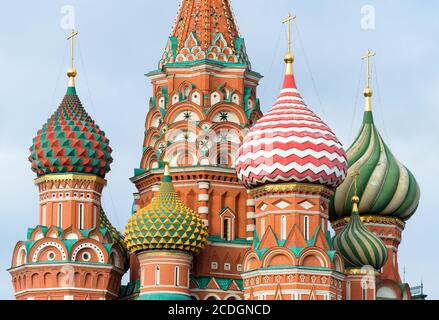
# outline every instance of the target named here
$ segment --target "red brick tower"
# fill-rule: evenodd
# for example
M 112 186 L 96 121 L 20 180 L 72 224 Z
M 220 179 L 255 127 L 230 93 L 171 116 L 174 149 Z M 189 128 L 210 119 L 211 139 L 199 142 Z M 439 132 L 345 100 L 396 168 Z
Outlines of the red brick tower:
M 135 196 L 135 212 L 149 204 L 157 191 L 163 174 L 163 162 L 165 149 L 170 162 L 172 178 L 177 193 L 184 203 L 199 214 L 208 229 L 209 237 L 207 247 L 194 262 L 190 286 L 193 297 L 199 299 L 242 299 L 242 284 L 239 274 L 242 269 L 241 261 L 253 238 L 254 222 L 254 202 L 249 198 L 245 189 L 238 181 L 234 167 L 236 153 L 242 141 L 243 132 L 256 122 L 261 115 L 256 89 L 262 76 L 252 70 L 246 51 L 244 40 L 240 35 L 228 0 L 183 0 L 179 12 L 158 69 L 147 74 L 154 87 L 145 124 L 145 134 L 140 168 L 135 170 L 135 175 L 132 180 L 139 192 Z M 132 257 L 131 272 L 132 282 L 139 279 L 137 261 Z M 167 133 L 169 142 L 165 137 Z
M 125 248 L 121 236 L 109 222 L 101 207 L 101 193 L 106 184 L 105 175 L 109 172 L 112 160 L 109 142 L 104 133 L 95 123 L 84 109 L 76 93 L 74 80 L 77 74 L 73 64 L 68 72 L 69 82 L 67 92 L 60 106 L 38 133 L 33 142 L 29 159 L 32 164 L 32 169 L 38 176 L 34 183 L 39 187 L 40 199 L 39 226 L 28 229 L 27 239 L 16 244 L 13 254 L 11 273 L 16 298 L 22 300 L 48 299 L 57 300 L 96 300 L 117 299 L 122 276 L 127 268 Z M 72 31 L 72 53 L 73 51 L 73 40 L 77 33 Z

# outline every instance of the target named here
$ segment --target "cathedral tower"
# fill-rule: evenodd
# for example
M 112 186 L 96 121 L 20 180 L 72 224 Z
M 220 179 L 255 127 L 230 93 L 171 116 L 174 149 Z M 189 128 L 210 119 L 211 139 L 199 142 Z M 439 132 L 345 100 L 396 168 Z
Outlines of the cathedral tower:
M 40 197 L 39 226 L 28 229 L 26 240 L 18 242 L 13 253 L 12 266 L 9 271 L 11 275 L 16 298 L 21 300 L 48 299 L 88 299 L 93 300 L 118 298 L 121 278 L 127 268 L 126 255 L 122 238 L 106 217 L 101 207 L 102 190 L 106 184 L 105 175 L 109 172 L 112 160 L 109 142 L 104 133 L 89 116 L 82 105 L 76 92 L 75 83 L 76 71 L 73 61 L 74 39 L 78 32 L 71 32 L 72 50 L 71 67 L 68 71 L 69 82 L 66 94 L 60 106 L 34 138 L 29 159 L 32 164 L 32 170 L 38 175 L 34 183 L 38 186 Z
M 181 200 L 176 194 L 169 171 L 169 163 L 165 161 L 165 171 L 159 191 L 150 204 L 133 215 L 126 226 L 125 239 L 128 249 L 138 257 L 140 268 L 140 289 L 139 300 L 191 300 L 190 291 L 190 278 L 193 256 L 199 254 L 205 246 L 207 241 L 207 228 L 203 223 L 199 215 L 184 205 Z
M 261 76 L 252 70 L 246 51 L 245 43 L 239 32 L 229 0 L 182 0 L 178 15 L 157 70 L 148 73 L 153 89 L 145 124 L 145 133 L 140 166 L 131 180 L 138 190 L 135 199 L 134 211 L 147 206 L 158 192 L 164 169 L 163 158 L 169 159 L 174 188 L 183 202 L 200 215 L 208 230 L 209 236 L 207 246 L 194 262 L 190 284 L 193 297 L 197 299 L 233 299 L 242 298 L 241 263 L 244 253 L 250 246 L 253 239 L 254 221 L 254 203 L 236 177 L 234 166 L 237 151 L 242 142 L 243 132 L 255 123 L 261 115 L 256 92 Z M 138 263 L 134 258 L 132 262 L 132 282 L 138 281 Z
M 337 190 L 330 209 L 330 217 L 332 225 L 336 233 L 340 232 L 346 224 L 352 210 L 352 204 L 351 199 L 354 194 L 355 184 L 354 176 L 358 173 L 358 195 L 361 200 L 357 206 L 362 220 L 367 227 L 383 240 L 387 248 L 389 258 L 378 275 L 377 298 L 392 299 L 410 299 L 410 287 L 401 281 L 398 264 L 398 250 L 407 221 L 413 216 L 419 204 L 420 198 L 420 190 L 415 178 L 411 172 L 397 160 L 384 141 L 375 125 L 372 108 L 372 102 L 373 92 L 371 88 L 371 59 L 375 54 L 369 51 L 363 59 L 367 59 L 367 85 L 364 92 L 365 100 L 365 109 L 362 127 L 356 139 L 347 152 L 349 167 L 348 177 Z
M 290 15 L 285 22 L 289 24 L 289 51 L 285 58 L 286 68 L 282 90 L 276 102 L 267 114 L 262 117 L 250 131 L 239 151 L 236 168 L 238 177 L 248 189 L 255 202 L 256 229 L 252 249 L 247 252 L 243 261 L 243 274 L 245 298 L 251 300 L 343 300 L 345 274 L 343 260 L 333 247 L 328 228 L 328 214 L 329 200 L 335 188 L 343 182 L 347 169 L 347 162 L 342 145 L 331 130 L 305 103 L 297 89 L 293 71 L 294 58 L 290 49 L 291 39 L 290 23 L 295 17 Z

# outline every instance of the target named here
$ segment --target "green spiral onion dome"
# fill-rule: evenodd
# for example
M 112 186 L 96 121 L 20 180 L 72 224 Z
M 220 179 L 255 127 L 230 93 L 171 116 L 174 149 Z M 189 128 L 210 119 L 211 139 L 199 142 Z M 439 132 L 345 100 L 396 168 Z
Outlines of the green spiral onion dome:
M 354 194 L 354 177 L 358 172 L 358 195 L 361 199 L 359 210 L 360 215 L 367 215 L 397 218 L 406 222 L 415 212 L 419 204 L 420 198 L 420 189 L 412 173 L 396 159 L 383 140 L 374 123 L 372 111 L 366 111 L 360 132 L 354 143 L 347 152 L 349 169 L 347 177 L 343 184 L 337 189 L 330 207 L 330 220 L 334 221 L 349 216 L 352 211 L 352 204 L 351 199 Z
M 345 262 L 346 268 L 361 268 L 365 266 L 371 266 L 376 270 L 382 269 L 388 257 L 387 250 L 383 242 L 373 233 L 366 228 L 361 221 L 358 209 L 359 198 L 355 196 L 352 199 L 353 209 L 349 223 L 345 227 L 341 232 L 334 237 L 333 243 L 335 248 L 342 256 Z
M 177 195 L 174 189 L 170 175 L 165 174 L 159 191 L 157 195 L 148 206 L 140 210 L 131 217 L 126 227 L 124 236 L 128 250 L 134 253 L 150 250 L 178 250 L 198 254 L 206 246 L 207 240 L 207 228 L 203 223 L 199 215 L 185 205 Z
M 77 96 L 75 87 L 69 87 L 67 93 L 59 107 L 33 140 L 33 144 L 30 149 L 31 153 L 29 159 L 32 164 L 32 170 L 39 176 L 56 173 L 81 173 L 97 175 L 103 178 L 110 170 L 110 165 L 112 162 L 111 154 L 112 150 L 109 145 L 109 140 L 105 137 L 105 133 L 95 123 L 87 113 Z

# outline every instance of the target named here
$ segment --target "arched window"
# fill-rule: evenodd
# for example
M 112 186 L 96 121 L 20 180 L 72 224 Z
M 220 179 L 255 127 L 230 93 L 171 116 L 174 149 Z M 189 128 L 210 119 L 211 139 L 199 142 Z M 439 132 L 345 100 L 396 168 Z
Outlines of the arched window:
M 286 236 L 287 231 L 286 220 L 286 216 L 284 215 L 282 216 L 281 217 L 281 240 L 286 240 L 287 234 Z
M 62 203 L 58 203 L 58 213 L 57 211 L 58 224 L 57 222 L 58 227 L 62 228 L 62 214 L 63 208 Z
M 79 203 L 78 220 L 78 228 L 80 229 L 84 229 L 84 205 L 82 202 L 80 205 Z
M 326 231 L 326 227 L 325 218 L 322 217 L 321 220 L 321 227 L 324 234 Z
M 189 95 L 191 90 L 191 87 L 188 85 L 187 85 L 183 88 L 182 93 L 182 99 L 184 100 L 188 100 Z
M 174 282 L 174 283 L 176 287 L 180 286 L 180 269 L 179 267 L 175 267 Z
M 262 218 L 260 223 L 260 227 L 261 239 L 264 236 L 265 232 L 265 218 Z
M 306 216 L 304 218 L 304 236 L 305 240 L 309 240 L 309 218 L 310 217 Z
M 156 266 L 155 271 L 155 285 L 158 285 L 156 286 L 160 285 L 160 266 Z

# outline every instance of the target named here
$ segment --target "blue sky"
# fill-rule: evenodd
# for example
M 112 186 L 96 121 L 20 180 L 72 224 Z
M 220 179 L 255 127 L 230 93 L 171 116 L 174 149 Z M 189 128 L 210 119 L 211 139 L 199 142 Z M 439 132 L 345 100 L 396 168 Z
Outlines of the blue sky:
M 268 110 L 280 90 L 283 70 L 282 58 L 286 48 L 286 32 L 280 21 L 292 10 L 296 15 L 299 33 L 293 28 L 293 45 L 296 58 L 295 71 L 299 89 L 309 106 L 328 123 L 347 148 L 351 144 L 361 123 L 363 104 L 361 92 L 364 86 L 361 56 L 370 48 L 376 51 L 374 83 L 374 109 L 378 127 L 396 157 L 416 175 L 422 191 L 421 206 L 404 231 L 399 260 L 401 270 L 405 265 L 407 282 L 417 286 L 423 277 L 426 292 L 432 298 L 439 298 L 439 280 L 435 269 L 438 261 L 435 213 L 438 172 L 437 121 L 439 94 L 439 45 L 437 41 L 439 2 L 407 0 L 314 0 L 233 0 L 233 6 L 254 70 L 264 75 L 258 94 L 264 111 Z M 77 27 L 80 31 L 77 54 L 77 89 L 84 106 L 110 138 L 115 161 L 107 178 L 109 183 L 104 195 L 103 205 L 114 224 L 121 230 L 129 218 L 134 188 L 129 180 L 140 161 L 145 118 L 151 89 L 145 73 L 156 68 L 175 18 L 180 0 L 144 1 L 140 0 L 122 1 L 109 0 L 31 1 L 17 0 L 4 3 L 0 12 L 0 166 L 3 170 L 0 193 L 0 300 L 13 298 L 9 274 L 5 271 L 10 265 L 12 251 L 16 241 L 26 238 L 26 229 L 38 223 L 38 196 L 28 160 L 28 149 L 37 131 L 57 107 L 65 93 L 67 82 L 65 74 L 68 64 L 67 31 L 60 29 L 61 7 L 68 4 L 75 6 Z M 375 30 L 361 29 L 361 8 L 365 5 L 374 5 L 376 16 Z

